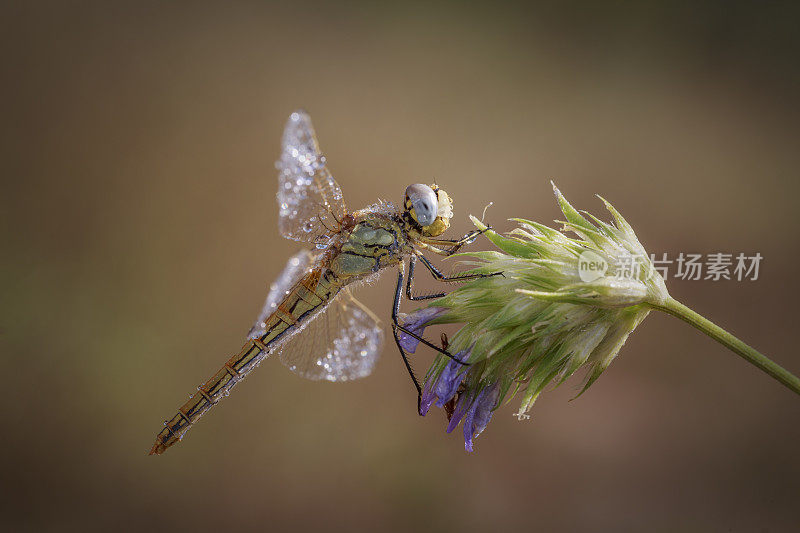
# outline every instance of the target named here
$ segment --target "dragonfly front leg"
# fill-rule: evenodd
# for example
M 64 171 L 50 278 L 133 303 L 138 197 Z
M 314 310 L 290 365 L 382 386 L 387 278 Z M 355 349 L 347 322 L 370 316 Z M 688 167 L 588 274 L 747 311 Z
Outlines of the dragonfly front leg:
M 487 227 L 481 230 L 473 230 L 469 232 L 461 238 L 456 240 L 450 239 L 440 239 L 428 238 L 419 240 L 423 246 L 433 252 L 446 257 L 455 254 L 464 246 L 473 243 L 478 236 L 493 228 Z

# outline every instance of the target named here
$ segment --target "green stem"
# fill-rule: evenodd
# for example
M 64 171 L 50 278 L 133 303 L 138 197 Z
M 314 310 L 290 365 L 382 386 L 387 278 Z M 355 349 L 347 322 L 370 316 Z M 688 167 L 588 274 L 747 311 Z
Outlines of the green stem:
M 666 312 L 686 322 L 722 344 L 749 362 L 762 370 L 796 393 L 800 395 L 800 379 L 739 339 L 686 306 L 674 299 L 669 298 L 661 305 L 651 304 L 653 308 Z

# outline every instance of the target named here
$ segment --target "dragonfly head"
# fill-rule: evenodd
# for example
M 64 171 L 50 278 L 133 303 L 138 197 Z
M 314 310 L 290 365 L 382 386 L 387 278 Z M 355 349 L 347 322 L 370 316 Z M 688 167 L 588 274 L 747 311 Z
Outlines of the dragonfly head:
M 408 216 L 421 226 L 422 234 L 429 237 L 436 237 L 448 229 L 450 219 L 453 215 L 452 206 L 452 201 L 445 191 L 441 189 L 435 184 L 430 186 L 423 184 L 414 184 L 407 187 L 405 197 L 404 209 Z

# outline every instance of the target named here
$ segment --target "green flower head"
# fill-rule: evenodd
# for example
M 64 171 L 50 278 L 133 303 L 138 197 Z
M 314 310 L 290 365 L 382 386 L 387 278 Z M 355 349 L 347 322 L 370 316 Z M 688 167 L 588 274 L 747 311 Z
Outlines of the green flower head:
M 629 335 L 647 315 L 652 307 L 669 298 L 664 282 L 631 227 L 609 203 L 603 200 L 615 222 L 611 224 L 575 210 L 554 185 L 555 196 L 566 219 L 560 231 L 529 220 L 513 219 L 519 226 L 504 236 L 488 230 L 485 234 L 498 250 L 460 254 L 472 268 L 471 273 L 503 272 L 503 276 L 484 277 L 464 284 L 408 318 L 409 322 L 420 322 L 415 316 L 426 319 L 418 327 L 434 324 L 458 323 L 463 325 L 449 342 L 449 350 L 471 364 L 462 365 L 440 354 L 426 374 L 422 403 L 423 415 L 434 401 L 441 407 L 451 402 L 449 432 L 463 419 L 466 448 L 472 450 L 472 439 L 484 429 L 493 411 L 505 400 L 521 394 L 521 403 L 517 416 L 523 419 L 547 384 L 559 385 L 581 368 L 589 369 L 581 393 L 594 382 L 616 357 Z M 478 229 L 487 230 L 483 223 L 471 217 Z

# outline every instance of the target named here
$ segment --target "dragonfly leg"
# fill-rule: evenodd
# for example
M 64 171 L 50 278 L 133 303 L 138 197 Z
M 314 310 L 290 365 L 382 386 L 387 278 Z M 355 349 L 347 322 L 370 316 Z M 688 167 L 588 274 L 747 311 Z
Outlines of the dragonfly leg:
M 411 330 L 399 324 L 398 318 L 399 312 L 400 299 L 402 291 L 403 274 L 401 270 L 398 277 L 398 283 L 396 291 L 395 303 L 392 315 L 393 329 L 398 330 L 415 339 L 424 345 L 429 347 L 463 365 L 470 366 L 469 362 L 463 361 L 457 358 L 446 350 L 432 343 Z
M 436 280 L 444 282 L 459 282 L 482 278 L 497 276 L 504 276 L 503 272 L 495 272 L 487 274 L 482 273 L 470 274 L 461 274 L 453 276 L 447 276 L 438 269 L 426 258 L 422 255 L 418 254 L 419 258 Z M 413 265 L 414 256 L 412 256 L 412 261 L 411 265 Z
M 487 227 L 481 230 L 472 230 L 459 239 L 423 239 L 422 242 L 428 246 L 425 247 L 438 254 L 446 257 L 455 254 L 464 246 L 473 243 L 478 236 L 493 228 Z
M 446 276 L 439 270 L 425 257 L 419 254 L 420 259 L 436 280 L 444 282 L 462 282 L 485 277 L 489 277 L 504 274 L 501 272 L 486 274 L 465 274 L 453 276 Z M 434 294 L 417 296 L 413 295 L 412 290 L 413 279 L 417 255 L 412 255 L 409 262 L 409 273 L 406 285 L 406 295 L 407 299 L 414 301 L 433 299 L 442 297 L 447 294 L 444 292 Z
M 399 338 L 398 331 L 402 332 L 416 339 L 421 343 L 429 347 L 463 365 L 468 366 L 470 363 L 462 361 L 451 354 L 445 349 L 435 345 L 407 328 L 399 324 L 399 312 L 403 289 L 404 275 L 402 265 L 398 271 L 398 278 L 392 312 L 391 316 L 393 333 L 396 344 L 401 354 L 401 356 L 418 393 L 418 409 L 421 404 L 421 397 L 422 389 L 415 375 L 408 359 L 408 355 L 401 345 Z
M 393 318 L 393 327 L 398 330 L 414 338 L 423 344 L 465 366 L 468 366 L 472 363 L 460 360 L 446 350 L 430 342 L 419 335 L 399 324 L 396 319 Z
M 409 361 L 406 353 L 401 344 L 398 336 L 397 321 L 402 293 L 403 273 L 402 266 L 398 273 L 398 279 L 392 312 L 393 332 L 394 338 L 404 363 L 415 387 L 417 391 L 417 395 L 418 413 L 421 409 L 421 400 L 422 390 Z
M 416 255 L 411 255 L 409 263 L 409 272 L 406 284 L 406 296 L 408 300 L 415 301 L 425 300 L 439 298 L 446 294 L 442 292 L 434 294 L 415 296 L 412 293 L 412 286 L 416 261 Z

